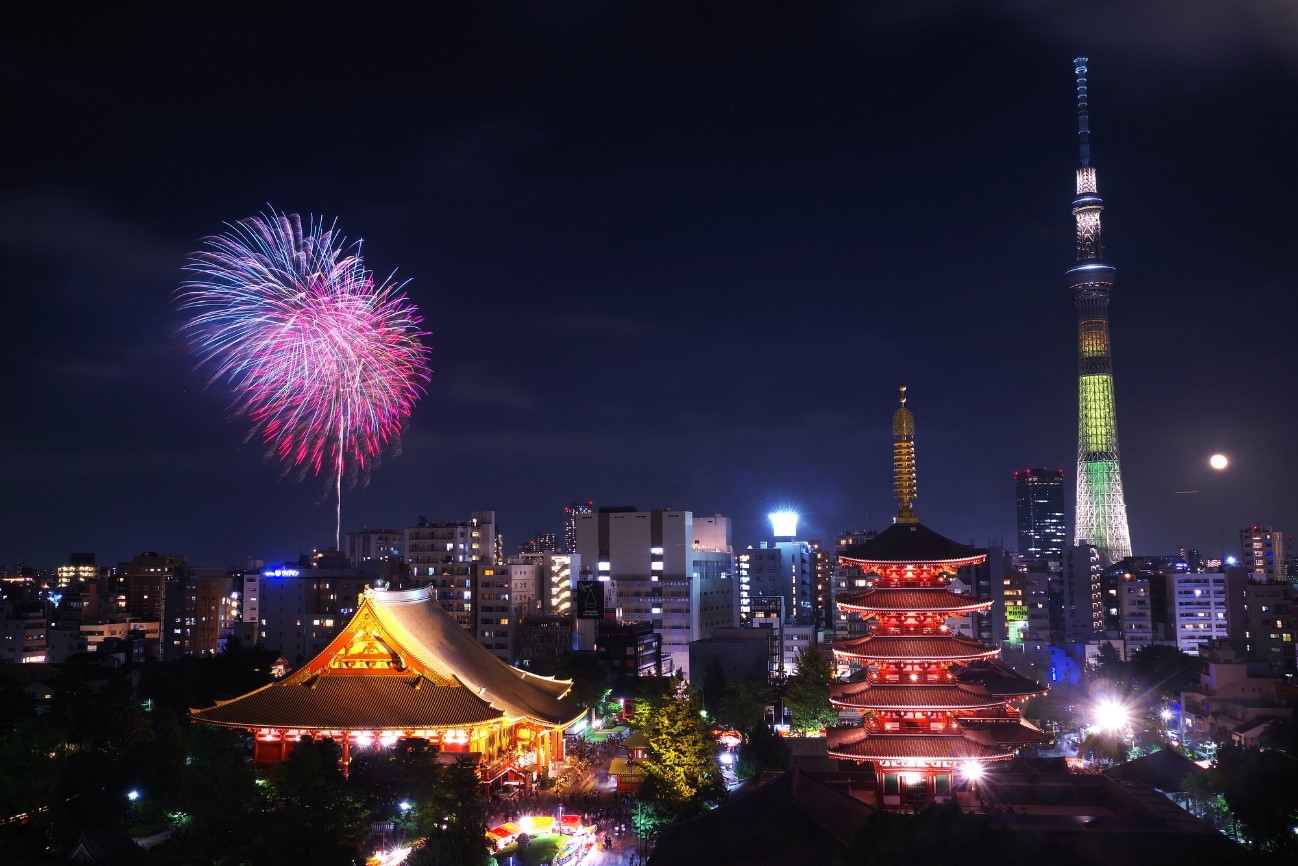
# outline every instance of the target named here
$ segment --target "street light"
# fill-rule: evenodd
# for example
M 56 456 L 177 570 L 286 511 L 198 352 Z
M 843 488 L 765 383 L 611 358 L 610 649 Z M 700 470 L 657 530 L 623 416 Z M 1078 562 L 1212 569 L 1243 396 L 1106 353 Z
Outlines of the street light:
M 1126 729 L 1130 721 L 1128 708 L 1120 702 L 1111 698 L 1105 698 L 1095 705 L 1094 712 L 1095 726 L 1102 731 L 1120 732 Z
M 139 800 L 141 795 L 138 789 L 132 789 L 127 792 L 126 796 L 129 801 L 133 803 Z

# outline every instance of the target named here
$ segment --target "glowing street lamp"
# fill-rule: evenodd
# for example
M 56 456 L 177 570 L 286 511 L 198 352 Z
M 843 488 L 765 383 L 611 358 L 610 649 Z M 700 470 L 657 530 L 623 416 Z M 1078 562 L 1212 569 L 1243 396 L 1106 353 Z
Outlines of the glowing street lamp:
M 1094 719 L 1095 725 L 1100 731 L 1120 732 L 1126 729 L 1130 721 L 1128 709 L 1116 699 L 1102 699 L 1094 708 Z
M 980 782 L 985 774 L 985 769 L 982 763 L 974 760 L 966 760 L 960 765 L 959 772 L 962 777 L 972 783 Z
M 138 789 L 132 789 L 127 792 L 126 796 L 129 801 L 133 803 L 139 800 L 141 795 Z

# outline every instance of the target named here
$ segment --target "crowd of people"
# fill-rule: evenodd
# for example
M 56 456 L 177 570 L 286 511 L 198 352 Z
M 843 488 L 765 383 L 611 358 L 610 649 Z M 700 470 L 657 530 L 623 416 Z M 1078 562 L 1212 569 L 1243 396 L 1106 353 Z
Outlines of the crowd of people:
M 556 817 L 577 814 L 582 816 L 583 825 L 596 827 L 597 848 L 606 855 L 596 863 L 638 866 L 641 861 L 631 819 L 633 796 L 612 789 L 607 768 L 613 758 L 626 755 L 626 749 L 621 744 L 627 732 L 621 731 L 601 737 L 597 743 L 581 738 L 570 738 L 566 746 L 567 758 L 562 772 L 546 783 L 520 788 L 514 792 L 497 795 L 493 800 L 492 827 L 521 817 L 543 815 Z

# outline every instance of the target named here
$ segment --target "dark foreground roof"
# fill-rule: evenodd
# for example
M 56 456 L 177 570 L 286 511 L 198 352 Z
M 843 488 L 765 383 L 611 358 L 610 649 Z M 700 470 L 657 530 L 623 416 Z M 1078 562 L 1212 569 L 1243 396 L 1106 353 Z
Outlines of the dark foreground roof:
M 716 866 L 820 866 L 834 862 L 848 850 L 856 833 L 873 810 L 867 805 L 796 768 L 753 790 L 740 793 L 714 811 L 664 829 L 649 861 L 649 866 L 684 866 L 703 863 Z
M 1103 774 L 1111 779 L 1140 781 L 1166 793 L 1174 793 L 1186 790 L 1185 785 L 1188 776 L 1199 776 L 1207 772 L 1197 764 L 1179 753 L 1168 749 L 1161 749 L 1157 751 L 1105 770 Z

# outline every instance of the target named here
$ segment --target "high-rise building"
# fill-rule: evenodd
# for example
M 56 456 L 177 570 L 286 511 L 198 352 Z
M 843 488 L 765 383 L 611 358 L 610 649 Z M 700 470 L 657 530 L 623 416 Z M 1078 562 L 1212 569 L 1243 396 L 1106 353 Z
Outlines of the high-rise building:
M 577 552 L 576 522 L 580 516 L 594 513 L 594 501 L 588 501 L 584 503 L 572 503 L 564 507 L 563 540 L 562 552 L 573 553 Z
M 1228 638 L 1227 580 L 1225 573 L 1180 572 L 1173 574 L 1173 614 L 1175 622 L 1177 648 L 1190 655 L 1199 656 L 1201 644 Z
M 165 588 L 167 583 L 182 577 L 187 567 L 186 557 L 147 552 L 137 555 L 131 562 L 119 564 L 119 580 L 124 586 L 125 612 L 143 621 L 165 622 Z
M 746 619 L 752 612 L 753 602 L 759 598 L 780 597 L 784 622 L 810 625 L 815 623 L 815 568 L 816 554 L 809 542 L 798 540 L 791 535 L 777 535 L 773 540 L 760 542 L 756 547 L 750 546 L 737 556 L 737 568 L 740 581 L 741 617 Z M 796 534 L 796 516 L 788 531 Z
M 354 565 L 373 560 L 392 560 L 401 558 L 404 539 L 404 532 L 388 529 L 365 529 L 360 531 L 345 533 L 344 538 L 347 559 Z
M 709 637 L 714 628 L 734 626 L 738 621 L 738 595 L 729 518 L 719 515 L 704 517 L 686 511 L 659 509 L 641 511 L 629 506 L 601 507 L 596 513 L 578 515 L 576 521 L 576 543 L 583 573 L 587 568 L 597 582 L 605 583 L 606 610 L 622 621 L 647 620 L 661 636 L 665 667 L 670 656 L 672 667 L 689 674 L 689 641 Z
M 1239 565 L 1256 580 L 1272 582 L 1287 581 L 1284 534 L 1267 526 L 1254 525 L 1240 530 L 1240 556 Z
M 294 665 L 311 658 L 324 649 L 356 612 L 360 596 L 372 579 L 361 568 L 348 564 L 344 553 L 334 550 L 306 553 L 296 562 L 263 568 L 260 573 L 258 609 L 260 617 L 258 643 L 264 648 L 277 650 Z
M 1235 651 L 1248 660 L 1266 663 L 1272 676 L 1291 676 L 1298 673 L 1295 639 L 1297 631 L 1294 613 L 1295 592 L 1293 583 L 1266 580 L 1243 568 L 1226 568 L 1227 604 L 1227 617 L 1230 640 Z
M 1019 555 L 1025 561 L 1062 562 L 1062 550 L 1068 544 L 1065 520 L 1064 469 L 1030 468 L 1014 472 Z
M 503 541 L 496 523 L 495 511 L 474 511 L 468 521 L 429 521 L 421 515 L 416 526 L 407 528 L 404 533 L 405 560 L 412 580 L 418 581 L 439 574 L 441 566 L 460 563 L 477 563 L 494 564 L 503 562 Z
M 525 555 L 547 553 L 553 553 L 558 551 L 558 536 L 555 532 L 539 531 L 532 538 L 520 544 L 519 553 Z
M 1086 57 L 1075 59 L 1080 164 L 1076 171 L 1076 196 L 1071 207 L 1076 224 L 1076 263 L 1066 273 L 1078 316 L 1079 384 L 1079 435 L 1076 483 L 1076 524 L 1073 537 L 1078 544 L 1087 543 L 1096 548 L 1104 566 L 1131 555 L 1131 543 L 1120 469 L 1108 311 L 1110 293 L 1115 280 L 1116 268 L 1104 262 L 1100 220 L 1103 202 L 1098 193 L 1096 172 L 1091 159 Z

